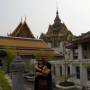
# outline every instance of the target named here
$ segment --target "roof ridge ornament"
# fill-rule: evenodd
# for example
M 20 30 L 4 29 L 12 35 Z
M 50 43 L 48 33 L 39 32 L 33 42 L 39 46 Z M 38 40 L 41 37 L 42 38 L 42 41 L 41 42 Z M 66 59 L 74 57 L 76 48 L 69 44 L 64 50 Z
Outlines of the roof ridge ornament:
M 59 14 L 58 9 L 58 7 L 56 12 L 57 16 Z
M 25 15 L 25 21 L 26 23 L 26 19 L 27 19 Z
M 56 0 L 56 12 L 57 10 L 56 14 L 58 15 L 59 14 L 58 11 L 58 0 Z
M 21 18 L 21 24 L 22 22 L 22 16 Z

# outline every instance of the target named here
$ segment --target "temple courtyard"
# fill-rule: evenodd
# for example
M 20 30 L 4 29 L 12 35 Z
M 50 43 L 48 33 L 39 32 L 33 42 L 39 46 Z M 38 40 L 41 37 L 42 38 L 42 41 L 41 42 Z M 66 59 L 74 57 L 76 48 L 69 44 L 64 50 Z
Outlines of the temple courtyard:
M 29 81 L 26 81 L 25 79 L 25 90 L 34 90 L 34 83 Z M 53 86 L 53 90 L 62 90 L 57 88 L 58 87 Z M 81 90 L 76 88 L 74 89 L 68 89 L 71 90 Z M 87 88 L 87 90 L 88 90 L 88 89 Z

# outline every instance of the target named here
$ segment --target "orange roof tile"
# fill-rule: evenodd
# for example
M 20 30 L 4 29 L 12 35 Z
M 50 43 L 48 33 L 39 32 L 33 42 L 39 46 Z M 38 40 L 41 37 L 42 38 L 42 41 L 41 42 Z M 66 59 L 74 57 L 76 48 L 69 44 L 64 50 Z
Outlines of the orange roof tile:
M 0 37 L 0 46 L 11 46 L 20 47 L 24 47 L 37 48 L 48 48 L 49 49 L 47 45 L 44 41 L 35 39 L 23 38 L 7 37 Z
M 16 47 L 16 52 L 17 52 L 21 55 L 33 55 L 31 54 L 35 53 L 39 51 L 43 51 L 41 52 L 44 53 L 45 56 L 49 56 L 47 55 L 52 54 L 56 56 L 60 56 L 58 55 L 50 48 L 48 46 L 43 40 L 32 39 L 28 38 L 21 38 L 17 37 L 19 38 L 15 37 L 10 37 L 0 36 L 0 48 L 2 49 L 6 49 L 4 48 L 9 46 L 10 47 Z

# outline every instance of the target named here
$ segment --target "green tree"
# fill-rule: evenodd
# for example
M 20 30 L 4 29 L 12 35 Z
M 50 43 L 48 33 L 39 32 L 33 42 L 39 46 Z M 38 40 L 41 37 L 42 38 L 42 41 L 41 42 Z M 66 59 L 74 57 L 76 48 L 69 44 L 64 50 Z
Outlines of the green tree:
M 66 48 L 66 42 L 63 42 L 63 49 L 64 61 L 63 66 L 64 64 L 65 69 L 64 73 L 66 74 L 62 76 L 64 80 L 65 81 L 66 81 L 70 78 L 76 75 L 69 74 L 71 75 L 69 75 L 67 74 L 67 70 L 68 66 L 73 62 L 71 61 L 70 60 L 70 50 Z
M 47 57 L 49 59 L 47 60 L 52 60 L 54 58 L 54 54 L 53 51 L 47 51 L 39 50 L 35 52 L 34 51 L 33 56 L 36 58 Z
M 3 72 L 0 68 L 0 86 L 2 89 L 3 90 L 13 90 L 11 88 L 11 84 L 6 77 L 4 71 Z
M 35 64 L 31 62 L 31 59 L 30 61 L 26 61 L 25 64 L 25 71 L 26 73 L 30 73 L 33 72 L 34 68 L 33 64 L 34 65 Z
M 70 78 L 75 76 L 75 74 L 72 74 L 68 75 L 67 72 L 67 67 L 73 62 L 71 61 L 70 60 L 70 51 L 65 47 L 65 43 L 64 41 L 63 47 L 63 51 L 64 59 L 64 63 L 63 64 L 65 68 L 64 73 L 66 73 L 62 76 L 60 80 L 62 80 L 62 82 L 60 82 L 60 85 L 65 86 L 70 86 L 74 85 L 74 83 L 67 80 Z
M 15 48 L 7 47 L 6 50 L 6 62 L 7 72 L 9 72 L 10 66 L 12 62 L 16 55 L 16 49 Z

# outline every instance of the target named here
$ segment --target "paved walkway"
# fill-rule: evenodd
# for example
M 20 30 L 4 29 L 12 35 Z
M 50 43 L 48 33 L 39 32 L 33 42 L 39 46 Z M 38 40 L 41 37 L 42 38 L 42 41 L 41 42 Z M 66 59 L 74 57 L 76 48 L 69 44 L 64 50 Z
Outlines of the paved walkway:
M 25 90 L 34 90 L 34 83 L 29 81 L 26 81 L 25 79 Z M 55 87 L 53 87 L 53 90 L 61 90 Z M 73 90 L 81 90 L 79 89 L 75 89 L 77 88 L 73 89 Z M 72 90 L 72 89 L 68 89 L 71 90 Z

